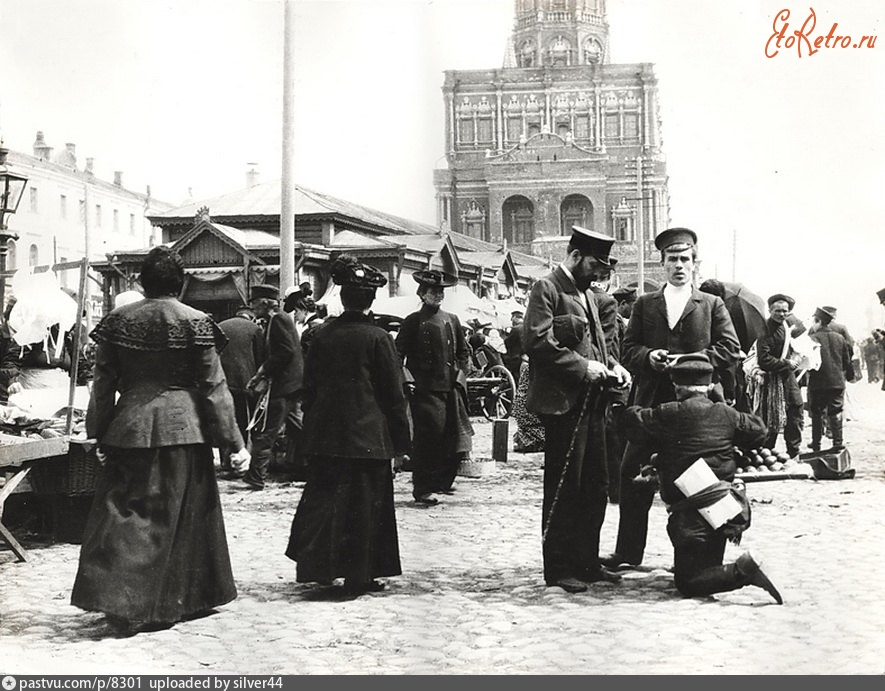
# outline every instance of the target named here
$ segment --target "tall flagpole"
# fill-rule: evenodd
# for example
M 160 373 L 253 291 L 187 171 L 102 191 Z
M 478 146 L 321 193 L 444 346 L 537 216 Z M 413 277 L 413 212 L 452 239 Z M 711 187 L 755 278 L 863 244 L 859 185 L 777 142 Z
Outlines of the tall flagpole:
M 294 86 L 295 80 L 294 57 L 294 8 L 295 0 L 284 0 L 283 126 L 282 139 L 282 169 L 280 223 L 280 291 L 281 297 L 286 288 L 295 285 L 295 271 L 294 194 L 293 166 L 294 162 Z

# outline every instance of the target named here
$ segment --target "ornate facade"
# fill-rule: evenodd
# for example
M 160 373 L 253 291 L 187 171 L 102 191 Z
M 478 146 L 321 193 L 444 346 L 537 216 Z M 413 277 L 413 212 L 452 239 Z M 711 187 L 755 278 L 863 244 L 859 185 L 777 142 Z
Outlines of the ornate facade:
M 669 223 L 666 165 L 661 146 L 656 79 L 652 63 L 618 64 L 609 63 L 609 36 L 604 0 L 515 0 L 516 16 L 506 65 L 497 70 L 446 71 L 443 89 L 446 111 L 446 168 L 434 171 L 439 225 L 482 240 L 558 260 L 573 224 L 582 225 L 616 237 L 622 282 L 635 280 L 639 251 L 644 255 L 645 276 L 655 278 L 661 267 L 651 239 Z

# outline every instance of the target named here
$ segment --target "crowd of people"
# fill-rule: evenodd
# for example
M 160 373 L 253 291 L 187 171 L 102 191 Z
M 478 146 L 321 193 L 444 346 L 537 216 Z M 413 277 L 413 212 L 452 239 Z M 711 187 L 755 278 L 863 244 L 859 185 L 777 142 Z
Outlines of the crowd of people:
M 790 457 L 799 457 L 805 406 L 811 415 L 813 452 L 843 452 L 844 386 L 860 377 L 852 353 L 853 341 L 830 306 L 818 306 L 809 329 L 791 315 L 796 301 L 784 293 L 770 296 L 764 330 L 748 341 L 745 325 L 733 319 L 715 284 L 697 288 L 698 235 L 690 229 L 670 228 L 655 238 L 667 282 L 660 289 L 639 295 L 635 289 L 606 290 L 617 267 L 612 238 L 575 225 L 562 262 L 533 284 L 524 310 L 513 311 L 510 328 L 494 347 L 486 323 L 467 325 L 443 308 L 445 291 L 458 280 L 441 270 L 415 272 L 420 308 L 397 323 L 377 319 L 371 310 L 377 289 L 386 285 L 384 274 L 344 253 L 329 265 L 330 279 L 341 288 L 342 315 L 323 316 L 308 284 L 289 289 L 281 301 L 278 286 L 253 285 L 249 305 L 221 323 L 179 301 L 185 273 L 181 258 L 167 247 L 152 248 L 141 269 L 143 296 L 108 313 L 90 335 L 96 345 L 93 388 L 86 423 L 104 467 L 83 540 L 71 603 L 86 610 L 104 612 L 112 623 L 136 631 L 167 627 L 236 598 L 212 450 L 221 456 L 220 476 L 247 492 L 266 487 L 271 450 L 282 433 L 288 440 L 287 458 L 299 468 L 306 483 L 294 513 L 286 555 L 296 563 L 296 579 L 356 595 L 385 589 L 382 579 L 402 574 L 393 499 L 393 474 L 410 467 L 414 507 L 429 508 L 454 491 L 458 464 L 471 458 L 473 429 L 468 410 L 466 379 L 471 370 L 500 362 L 517 381 L 515 450 L 544 452 L 540 558 L 545 585 L 577 594 L 596 582 L 619 583 L 622 571 L 642 564 L 651 505 L 657 491 L 668 508 L 676 589 L 685 596 L 707 595 L 748 586 L 759 586 L 781 604 L 780 594 L 749 552 L 724 565 L 725 542 L 737 542 L 749 524 L 749 504 L 736 475 L 734 446 L 773 448 L 782 434 Z M 618 505 L 618 532 L 613 551 L 603 555 L 599 538 L 609 502 Z M 729 516 L 714 525 L 702 510 L 726 502 L 734 506 Z M 713 480 L 696 492 L 690 484 L 702 469 Z

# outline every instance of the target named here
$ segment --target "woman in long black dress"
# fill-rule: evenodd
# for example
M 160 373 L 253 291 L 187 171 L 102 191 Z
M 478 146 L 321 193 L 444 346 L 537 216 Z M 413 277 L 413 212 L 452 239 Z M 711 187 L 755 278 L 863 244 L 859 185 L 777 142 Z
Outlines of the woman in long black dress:
M 292 524 L 286 555 L 297 563 L 296 581 L 329 584 L 342 577 L 346 591 L 356 594 L 381 590 L 385 584 L 374 579 L 401 574 L 393 493 L 392 459 L 409 452 L 410 438 L 401 367 L 392 340 L 386 331 L 375 325 L 369 310 L 377 289 L 388 282 L 380 272 L 344 254 L 331 267 L 332 280 L 340 286 L 344 313 L 318 331 L 305 361 L 303 399 L 305 448 L 308 459 L 308 478 Z
M 71 603 L 85 610 L 105 612 L 116 623 L 125 623 L 132 631 L 161 628 L 231 601 L 236 597 L 214 469 L 212 445 L 232 450 L 234 464 L 245 465 L 248 460 L 217 351 L 227 341 L 211 317 L 176 300 L 185 278 L 181 257 L 165 247 L 155 247 L 144 261 L 140 277 L 146 299 L 112 310 L 91 333 L 97 344 L 94 385 L 86 420 L 88 435 L 98 440 L 98 449 L 106 460 L 87 523 Z

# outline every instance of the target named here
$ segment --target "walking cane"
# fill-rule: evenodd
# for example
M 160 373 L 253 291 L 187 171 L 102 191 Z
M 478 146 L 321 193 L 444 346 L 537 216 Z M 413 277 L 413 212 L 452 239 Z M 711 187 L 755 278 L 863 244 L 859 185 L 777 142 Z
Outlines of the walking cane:
M 546 518 L 542 533 L 542 547 L 545 542 L 547 535 L 560 494 L 569 465 L 571 461 L 575 443 L 578 432 L 581 427 L 581 423 L 586 413 L 591 396 L 591 391 L 593 386 L 593 382 L 589 382 L 585 394 L 584 399 L 574 432 L 572 434 L 565 461 L 558 482 L 551 506 Z

